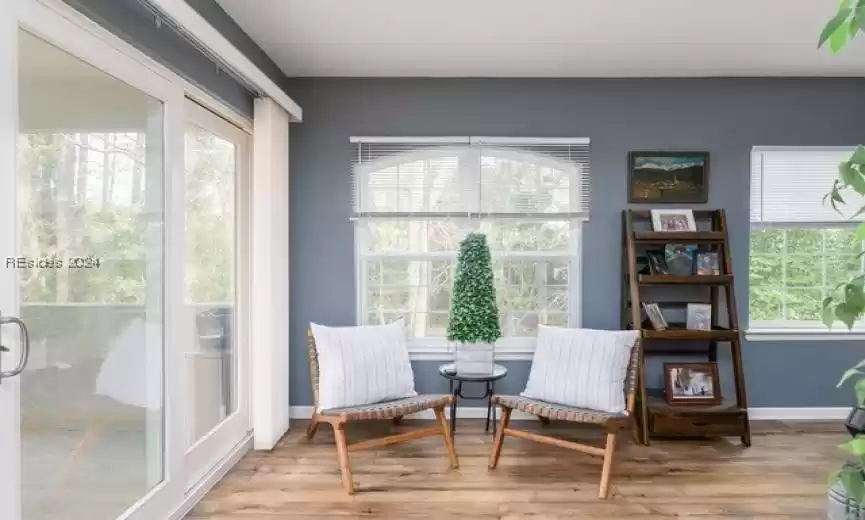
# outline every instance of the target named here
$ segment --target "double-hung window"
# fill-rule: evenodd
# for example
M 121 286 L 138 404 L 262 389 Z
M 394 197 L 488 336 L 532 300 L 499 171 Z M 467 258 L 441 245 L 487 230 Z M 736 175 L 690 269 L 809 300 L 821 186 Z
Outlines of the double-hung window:
M 537 325 L 577 326 L 579 322 L 580 226 L 589 216 L 589 139 L 450 138 L 353 138 L 354 205 L 358 323 L 382 325 L 403 317 L 411 335 L 410 345 L 414 353 L 440 353 L 447 350 L 446 332 L 453 280 L 460 240 L 471 230 L 486 233 L 491 251 L 503 337 L 496 348 L 516 354 L 532 351 Z
M 774 335 L 808 337 L 819 335 L 832 335 L 822 323 L 822 302 L 838 285 L 863 272 L 863 242 L 854 235 L 856 223 L 848 218 L 863 202 L 853 191 L 843 194 L 847 203 L 838 205 L 839 213 L 823 200 L 838 175 L 838 165 L 850 158 L 853 148 L 809 148 L 759 147 L 752 150 L 751 183 L 749 297 L 749 338 L 760 339 Z M 836 328 L 835 335 L 847 333 L 842 326 Z

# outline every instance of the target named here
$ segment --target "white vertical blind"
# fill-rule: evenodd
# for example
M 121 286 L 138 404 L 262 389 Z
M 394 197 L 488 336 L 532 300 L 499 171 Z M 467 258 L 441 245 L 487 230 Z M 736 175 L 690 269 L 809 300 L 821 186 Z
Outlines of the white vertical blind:
M 845 222 L 863 203 L 863 199 L 852 191 L 842 193 L 847 204 L 838 204 L 841 215 L 822 199 L 831 189 L 838 174 L 838 165 L 849 159 L 855 148 L 840 148 L 754 148 L 751 157 L 751 202 L 750 219 L 753 225 L 787 225 L 833 223 Z
M 354 207 L 355 217 L 403 217 L 420 216 L 445 218 L 478 214 L 490 216 L 529 218 L 588 218 L 590 206 L 590 181 L 589 140 L 585 138 L 500 138 L 466 137 L 402 138 L 384 137 L 355 137 L 351 141 L 355 148 L 353 156 Z

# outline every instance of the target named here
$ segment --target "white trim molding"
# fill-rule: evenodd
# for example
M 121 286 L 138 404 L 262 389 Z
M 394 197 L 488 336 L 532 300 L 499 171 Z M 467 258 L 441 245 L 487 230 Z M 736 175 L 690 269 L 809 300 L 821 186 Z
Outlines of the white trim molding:
M 748 410 L 750 419 L 754 421 L 773 420 L 800 421 L 819 420 L 845 420 L 850 411 L 850 407 L 755 407 Z M 457 419 L 481 419 L 486 418 L 486 407 L 472 407 L 458 406 L 457 411 Z M 308 419 L 312 417 L 313 406 L 290 406 L 290 417 L 294 419 Z M 432 410 L 427 410 L 406 417 L 412 419 L 423 419 L 434 420 L 434 414 Z M 536 420 L 536 416 L 515 410 L 510 419 L 517 420 Z
M 777 329 L 750 329 L 745 332 L 745 337 L 746 341 L 765 342 L 788 341 L 832 341 L 836 342 L 853 341 L 857 341 L 865 339 L 865 330 L 861 329 L 855 329 L 851 331 L 836 329 L 810 329 L 781 328 Z
M 188 36 L 196 41 L 200 45 L 211 52 L 215 58 L 222 62 L 223 66 L 239 75 L 266 95 L 271 98 L 287 112 L 294 123 L 302 121 L 303 116 L 301 107 L 288 96 L 282 89 L 226 38 L 212 26 L 184 0 L 149 0 L 159 11 L 167 17 Z

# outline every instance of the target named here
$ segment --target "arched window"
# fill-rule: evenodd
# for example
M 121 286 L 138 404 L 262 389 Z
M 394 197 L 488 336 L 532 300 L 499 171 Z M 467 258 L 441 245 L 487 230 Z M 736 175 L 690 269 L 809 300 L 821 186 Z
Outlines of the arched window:
M 529 351 L 538 325 L 579 326 L 580 254 L 580 224 L 588 218 L 589 200 L 588 139 L 539 139 L 441 138 L 437 139 L 353 138 L 356 153 L 354 161 L 354 209 L 356 241 L 358 323 L 379 325 L 403 316 L 412 335 L 412 351 L 433 353 L 444 349 L 454 270 L 460 241 L 469 230 L 486 232 L 493 257 L 497 293 L 504 337 L 499 343 L 500 350 Z

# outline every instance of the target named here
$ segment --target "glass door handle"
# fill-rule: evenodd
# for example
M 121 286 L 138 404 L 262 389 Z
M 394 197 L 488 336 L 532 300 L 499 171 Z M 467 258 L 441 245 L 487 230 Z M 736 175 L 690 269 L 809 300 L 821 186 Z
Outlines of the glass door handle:
M 29 334 L 26 326 L 23 321 L 17 318 L 13 317 L 0 316 L 0 327 L 7 324 L 14 324 L 18 326 L 19 330 L 20 344 L 21 352 L 17 366 L 13 370 L 7 371 L 0 370 L 0 383 L 2 383 L 2 379 L 16 376 L 20 374 L 26 366 L 29 359 L 30 349 L 30 345 Z M 6 347 L 0 346 L 0 351 L 9 351 Z M 0 362 L 2 362 L 2 356 L 0 356 Z

